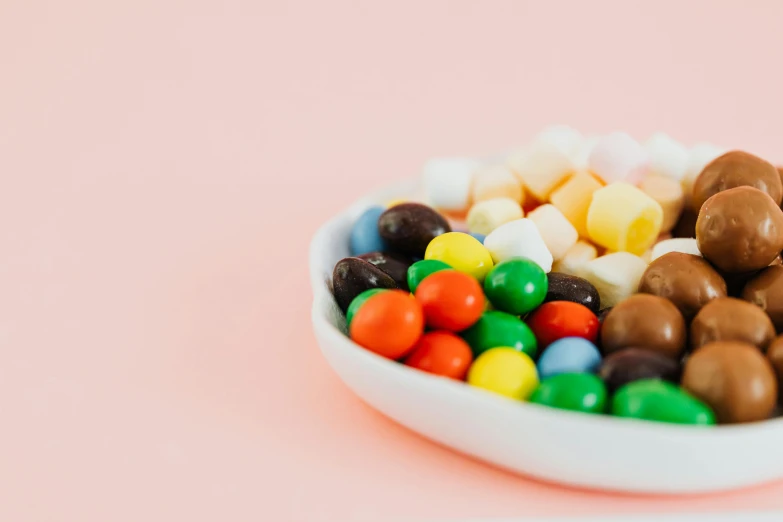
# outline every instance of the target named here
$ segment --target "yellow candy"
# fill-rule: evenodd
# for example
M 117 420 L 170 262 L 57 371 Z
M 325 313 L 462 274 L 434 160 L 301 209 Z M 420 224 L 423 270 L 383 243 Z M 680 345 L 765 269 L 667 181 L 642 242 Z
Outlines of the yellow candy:
M 434 259 L 442 261 L 459 271 L 466 273 L 475 278 L 482 283 L 486 275 L 493 267 L 492 257 L 487 249 L 475 237 L 459 232 L 449 232 L 436 237 L 429 244 L 425 252 L 425 260 Z
M 640 189 L 660 204 L 663 210 L 663 221 L 661 227 L 661 232 L 670 232 L 679 219 L 684 207 L 684 192 L 681 183 L 673 179 L 660 176 L 647 176 L 644 181 L 640 184 Z
M 390 208 L 395 206 L 401 204 L 408 202 L 409 200 L 402 198 L 396 198 L 398 199 L 393 199 L 387 202 L 386 204 L 386 208 Z
M 578 172 L 550 195 L 550 201 L 571 223 L 577 231 L 580 237 L 587 237 L 587 215 L 593 194 L 603 186 L 594 176 L 586 172 Z
M 590 238 L 597 244 L 613 251 L 630 252 L 636 255 L 641 255 L 654 243 L 660 232 L 663 219 L 663 211 L 661 205 L 649 196 L 633 185 L 617 182 L 595 191 L 588 211 L 587 228 Z
M 527 400 L 538 385 L 539 381 L 536 366 L 532 359 L 526 354 L 509 347 L 497 347 L 486 351 L 479 356 L 471 366 L 466 380 L 470 384 L 516 400 Z

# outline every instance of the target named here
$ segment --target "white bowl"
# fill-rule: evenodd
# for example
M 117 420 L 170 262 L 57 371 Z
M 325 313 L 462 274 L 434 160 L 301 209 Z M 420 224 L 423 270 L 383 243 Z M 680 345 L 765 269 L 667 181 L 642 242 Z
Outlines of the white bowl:
M 381 190 L 359 201 L 323 225 L 314 236 L 310 249 L 310 268 L 314 299 L 312 310 L 313 327 L 322 352 L 336 373 L 365 402 L 392 419 L 426 437 L 463 453 L 518 473 L 573 486 L 630 492 L 684 494 L 734 489 L 783 477 L 783 419 L 733 426 L 691 427 L 569 412 L 511 400 L 462 383 L 424 373 L 376 355 L 354 344 L 345 334 L 345 320 L 331 294 L 329 282 L 335 263 L 348 255 L 348 236 L 353 221 L 368 206 L 412 194 L 417 184 L 408 182 Z

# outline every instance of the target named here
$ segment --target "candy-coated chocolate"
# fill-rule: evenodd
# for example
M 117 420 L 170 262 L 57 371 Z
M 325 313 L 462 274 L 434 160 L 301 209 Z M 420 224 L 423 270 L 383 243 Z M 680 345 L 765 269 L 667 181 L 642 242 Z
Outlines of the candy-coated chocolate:
M 528 326 L 517 317 L 504 312 L 491 310 L 484 312 L 479 320 L 471 327 L 460 334 L 468 343 L 476 357 L 488 350 L 500 346 L 509 347 L 525 353 L 531 357 L 535 357 L 537 352 L 537 341 L 535 336 Z
M 669 382 L 654 379 L 652 380 L 639 380 L 628 384 L 619 389 L 612 400 L 612 414 L 616 416 L 644 420 L 670 423 L 696 425 L 715 425 L 715 415 L 708 405 Z
M 465 341 L 453 333 L 441 331 L 435 331 L 423 334 L 403 363 L 407 365 L 429 373 L 458 380 L 464 380 L 473 359 L 471 349 Z
M 645 379 L 660 379 L 676 383 L 680 380 L 681 368 L 679 361 L 657 352 L 640 348 L 626 348 L 611 354 L 604 358 L 599 371 L 599 375 L 604 381 L 611 392 L 615 391 L 626 384 L 635 381 Z
M 409 255 L 422 258 L 427 247 L 434 238 L 451 231 L 450 226 L 446 219 L 433 209 L 425 205 L 414 203 L 404 203 L 388 209 L 381 215 L 378 221 L 378 226 L 380 235 L 391 249 Z
M 776 404 L 778 393 L 775 373 L 768 359 L 754 345 L 738 342 L 712 342 L 694 351 L 685 364 L 682 380 L 682 385 L 686 390 L 706 403 L 714 410 L 720 423 L 737 423 L 757 421 L 769 418 Z
M 596 315 L 587 307 L 578 303 L 567 301 L 551 301 L 543 304 L 527 318 L 527 322 L 537 339 L 540 347 L 544 348 L 558 339 L 569 337 L 580 337 L 592 342 L 596 341 L 599 325 Z
M 582 373 L 562 373 L 543 380 L 530 398 L 530 402 L 556 408 L 587 413 L 603 413 L 606 407 L 607 397 L 607 391 L 601 379 L 592 374 Z
M 349 330 L 351 339 L 361 346 L 382 356 L 392 359 L 398 359 L 408 354 L 422 335 L 424 327 L 424 318 L 421 306 L 417 300 L 410 297 L 410 293 L 399 290 L 389 290 L 369 297 L 366 301 L 358 310 L 354 316 Z
M 382 251 L 387 248 L 385 241 L 381 238 L 378 228 L 378 221 L 385 208 L 380 206 L 373 206 L 364 211 L 355 222 L 351 229 L 349 239 L 349 249 L 351 256 L 357 256 L 371 252 Z
M 475 238 L 467 234 L 459 232 L 448 232 L 433 239 L 427 247 L 424 256 L 427 260 L 438 260 L 446 263 L 456 270 L 467 274 L 482 282 L 493 266 L 493 260 L 488 250 Z
M 441 329 L 451 331 L 461 331 L 473 325 L 481 316 L 484 310 L 485 297 L 479 284 L 476 279 L 467 274 L 453 270 L 443 270 L 432 274 L 421 282 L 416 289 L 415 297 L 421 304 L 427 326 L 434 329 Z
M 411 260 L 402 255 L 379 252 L 372 252 L 357 256 L 360 258 L 372 264 L 380 269 L 394 279 L 398 287 L 404 290 L 408 290 L 407 271 L 411 264 Z
M 754 187 L 768 194 L 779 207 L 783 198 L 783 185 L 776 169 L 773 165 L 758 157 L 742 151 L 730 151 L 718 157 L 705 166 L 703 170 L 696 179 L 693 187 L 692 202 L 692 208 L 699 209 L 709 198 L 723 191 L 742 186 Z
M 467 380 L 469 384 L 517 400 L 527 400 L 539 383 L 535 364 L 529 356 L 524 353 L 509 347 L 498 347 L 489 350 L 480 355 L 470 367 Z
M 393 278 L 372 264 L 359 258 L 344 258 L 335 265 L 332 279 L 334 296 L 339 307 L 345 312 L 354 298 L 364 291 L 373 288 L 395 289 L 397 285 Z
M 543 352 L 539 358 L 537 365 L 539 376 L 543 379 L 563 373 L 591 373 L 596 371 L 601 363 L 601 356 L 599 350 L 592 342 L 580 337 L 565 337 L 552 342 Z
M 686 345 L 686 326 L 682 314 L 672 302 L 662 297 L 646 294 L 636 294 L 614 306 L 603 322 L 601 329 L 601 342 L 604 353 L 609 354 L 630 347 L 645 348 L 673 358 L 679 357 Z
M 362 305 L 372 296 L 378 293 L 386 291 L 388 289 L 380 288 L 373 288 L 360 293 L 357 297 L 352 300 L 346 312 L 346 324 L 349 329 L 353 318 Z
M 722 191 L 709 198 L 702 206 L 696 225 L 696 238 L 702 255 L 721 270 L 728 273 L 738 273 L 761 269 L 769 265 L 783 249 L 783 213 L 778 204 L 764 192 L 752 187 L 743 186 Z
M 757 306 L 746 301 L 730 297 L 722 297 L 711 301 L 700 310 L 693 320 L 690 327 L 690 340 L 692 349 L 696 349 L 709 343 L 717 341 L 732 341 L 746 343 L 754 345 L 761 350 L 765 350 L 776 334 L 771 320 L 763 310 Z
M 583 305 L 589 309 L 594 313 L 598 313 L 600 308 L 600 298 L 597 290 L 590 282 L 583 278 L 577 276 L 561 273 L 553 272 L 548 275 L 548 290 L 545 297 L 544 302 L 559 301 L 570 301 Z
M 764 269 L 747 282 L 742 292 L 741 298 L 758 306 L 768 314 L 778 332 L 783 331 L 783 266 L 775 265 Z
M 484 290 L 487 297 L 496 309 L 515 315 L 523 315 L 538 307 L 544 300 L 548 290 L 547 275 L 540 266 L 531 260 L 524 258 L 515 258 L 498 263 L 488 274 L 484 282 Z
M 474 232 L 470 232 L 469 235 L 470 235 L 476 239 L 481 243 L 483 244 L 484 241 L 487 235 Z
M 426 277 L 438 271 L 451 269 L 453 267 L 442 261 L 433 259 L 431 260 L 423 260 L 415 262 L 408 268 L 407 275 L 407 283 L 409 290 L 413 293 L 415 293 L 418 286 Z

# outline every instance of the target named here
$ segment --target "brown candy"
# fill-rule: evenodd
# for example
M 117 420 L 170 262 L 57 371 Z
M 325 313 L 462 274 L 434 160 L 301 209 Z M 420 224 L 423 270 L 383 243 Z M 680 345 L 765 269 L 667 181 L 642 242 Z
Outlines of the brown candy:
M 603 350 L 607 354 L 629 347 L 648 349 L 673 358 L 678 357 L 686 346 L 686 326 L 682 314 L 672 302 L 664 298 L 648 294 L 636 294 L 615 305 L 606 317 L 601 327 L 600 337 Z
M 768 359 L 752 345 L 739 342 L 714 342 L 699 348 L 688 359 L 685 365 L 681 384 L 686 390 L 706 403 L 714 410 L 719 423 L 737 423 L 757 421 L 769 418 L 777 403 L 777 380 L 772 366 Z
M 783 394 L 783 335 L 782 335 L 775 338 L 769 345 L 766 355 L 772 366 L 777 377 L 779 396 Z
M 379 234 L 392 250 L 411 256 L 423 258 L 427 247 L 431 240 L 440 235 L 451 231 L 450 225 L 443 216 L 428 206 L 416 203 L 402 203 L 389 208 L 379 217 L 378 226 Z
M 758 157 L 742 151 L 730 151 L 709 163 L 702 171 L 694 183 L 692 199 L 692 208 L 698 211 L 707 199 L 720 192 L 737 187 L 744 186 L 754 187 L 768 194 L 779 207 L 783 198 L 783 183 L 777 170 L 773 165 Z
M 625 349 L 612 353 L 603 360 L 598 373 L 610 392 L 614 393 L 617 389 L 630 382 L 643 379 L 659 379 L 679 383 L 681 369 L 679 361 L 656 352 L 639 348 L 625 348 Z
M 698 216 L 698 213 L 688 208 L 686 208 L 681 215 L 671 233 L 673 238 L 695 238 L 695 228 Z
M 712 266 L 701 257 L 689 254 L 677 252 L 670 252 L 652 261 L 645 271 L 640 281 L 639 292 L 656 295 L 670 300 L 680 311 L 688 324 L 704 305 L 713 299 L 727 296 L 727 289 L 725 281 Z
M 734 341 L 754 345 L 760 349 L 765 350 L 775 335 L 775 330 L 771 320 L 763 310 L 757 306 L 746 301 L 730 297 L 724 297 L 713 300 L 703 307 L 691 322 L 690 335 L 691 346 L 694 350 L 709 343 L 717 341 Z
M 783 249 L 783 211 L 766 193 L 751 187 L 738 187 L 720 192 L 707 200 L 702 207 L 696 225 L 696 237 L 700 252 L 712 263 L 721 270 L 728 273 L 738 273 L 761 269 L 769 265 Z
M 391 289 L 398 288 L 395 280 L 379 268 L 367 261 L 357 258 L 350 257 L 340 260 L 334 267 L 332 280 L 334 296 L 339 307 L 345 312 L 353 299 L 366 290 L 374 288 L 382 288 Z
M 777 265 L 762 269 L 754 278 L 747 282 L 742 293 L 742 299 L 750 302 L 756 305 L 766 312 L 772 321 L 777 331 L 783 331 L 783 266 Z

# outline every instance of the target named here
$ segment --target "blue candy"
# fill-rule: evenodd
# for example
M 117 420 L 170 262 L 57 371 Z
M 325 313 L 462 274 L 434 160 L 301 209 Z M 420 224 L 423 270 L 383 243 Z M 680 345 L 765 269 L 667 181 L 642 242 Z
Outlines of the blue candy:
M 482 234 L 476 233 L 470 233 L 470 235 L 477 239 L 479 242 L 483 244 L 486 236 Z
M 577 337 L 568 337 L 557 340 L 547 347 L 538 360 L 537 367 L 540 380 L 562 373 L 591 373 L 597 370 L 601 362 L 600 352 L 594 344 L 585 339 Z
M 368 253 L 384 251 L 386 246 L 379 233 L 378 228 L 378 221 L 380 216 L 386 209 L 380 206 L 375 206 L 369 208 L 363 213 L 358 218 L 351 229 L 349 241 L 349 250 L 351 256 L 356 256 Z

